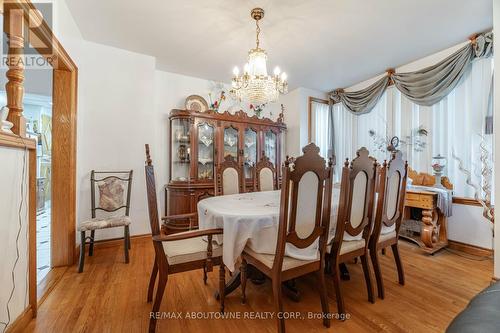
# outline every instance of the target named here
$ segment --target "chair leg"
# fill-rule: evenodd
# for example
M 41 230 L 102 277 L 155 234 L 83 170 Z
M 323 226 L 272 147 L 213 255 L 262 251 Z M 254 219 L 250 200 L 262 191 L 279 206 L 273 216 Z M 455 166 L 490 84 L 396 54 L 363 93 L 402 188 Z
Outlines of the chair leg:
M 160 307 L 168 279 L 168 275 L 167 273 L 160 270 L 159 278 L 156 296 L 153 304 L 152 311 L 150 311 L 154 314 L 158 312 Z M 154 315 L 150 317 L 149 332 L 151 333 L 155 332 L 156 328 L 156 323 L 157 319 Z
M 398 244 L 396 243 L 397 244 L 392 244 L 391 246 L 396 264 L 398 272 L 399 284 L 403 285 L 405 284 L 405 280 L 403 267 L 399 252 Z
M 95 232 L 95 230 L 92 230 L 91 232 L 90 239 L 89 252 L 89 256 L 93 256 L 94 248 Z
M 153 297 L 154 288 L 158 271 L 158 266 L 155 257 L 153 268 L 151 274 L 148 288 L 147 301 L 148 303 L 152 301 Z
M 223 263 L 220 264 L 219 275 L 219 288 L 220 308 L 220 312 L 223 313 L 224 313 L 225 298 L 225 267 Z
M 129 251 L 131 249 L 131 245 L 130 234 L 129 228 L 127 225 L 128 232 L 127 233 L 128 243 L 128 247 Z
M 339 265 L 334 261 L 332 261 L 332 275 L 334 287 L 336 295 L 337 305 L 337 311 L 341 319 L 341 320 L 345 320 L 345 311 L 344 302 L 341 291 L 340 286 L 340 272 Z
M 325 261 L 324 274 L 331 274 L 331 265 L 330 254 L 326 253 L 325 256 Z
M 83 272 L 85 256 L 85 249 L 86 235 L 85 231 L 82 231 L 81 234 L 80 254 L 79 259 L 79 266 L 78 271 L 79 273 Z
M 278 327 L 278 333 L 285 333 L 285 324 L 283 316 L 282 293 L 282 289 L 281 280 L 279 279 L 273 279 L 272 282 L 273 294 L 275 311 L 275 315 L 277 319 Z
M 322 266 L 318 272 L 319 286 L 319 290 L 321 302 L 323 317 L 323 325 L 328 328 L 330 327 L 329 306 L 328 301 L 327 290 L 325 280 L 325 276 L 323 267 Z
M 382 277 L 379 260 L 378 257 L 378 253 L 376 247 L 375 247 L 371 249 L 370 250 L 370 255 L 372 263 L 374 270 L 377 286 L 378 297 L 381 299 L 384 299 L 385 295 Z
M 129 251 L 128 253 L 129 247 L 129 226 L 125 226 L 124 229 L 124 249 L 125 259 L 125 263 L 129 263 Z
M 373 291 L 373 287 L 371 281 L 371 277 L 369 268 L 368 261 L 366 254 L 361 256 L 361 260 L 366 283 L 368 296 L 368 301 L 374 304 L 375 300 Z
M 203 280 L 205 285 L 207 285 L 207 271 L 206 264 L 203 268 Z
M 242 259 L 242 262 L 240 268 L 240 275 L 242 296 L 241 300 L 242 304 L 245 304 L 246 302 L 246 292 L 247 272 L 247 263 L 245 259 Z

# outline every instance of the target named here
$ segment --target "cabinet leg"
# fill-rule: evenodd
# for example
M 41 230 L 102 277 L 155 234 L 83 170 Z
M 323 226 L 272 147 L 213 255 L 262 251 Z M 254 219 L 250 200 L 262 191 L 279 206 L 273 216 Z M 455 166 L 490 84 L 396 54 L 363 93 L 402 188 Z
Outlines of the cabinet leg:
M 433 246 L 435 235 L 434 225 L 432 216 L 434 211 L 430 210 L 423 210 L 422 213 L 422 222 L 421 235 L 421 239 L 425 246 L 429 248 L 433 248 Z

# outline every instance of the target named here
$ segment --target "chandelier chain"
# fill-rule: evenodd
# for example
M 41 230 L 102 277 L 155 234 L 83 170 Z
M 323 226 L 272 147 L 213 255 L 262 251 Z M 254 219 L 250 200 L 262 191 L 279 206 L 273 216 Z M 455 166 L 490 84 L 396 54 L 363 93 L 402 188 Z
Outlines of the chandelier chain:
M 260 42 L 259 37 L 261 30 L 259 24 L 259 20 L 256 20 L 256 46 L 258 50 Z

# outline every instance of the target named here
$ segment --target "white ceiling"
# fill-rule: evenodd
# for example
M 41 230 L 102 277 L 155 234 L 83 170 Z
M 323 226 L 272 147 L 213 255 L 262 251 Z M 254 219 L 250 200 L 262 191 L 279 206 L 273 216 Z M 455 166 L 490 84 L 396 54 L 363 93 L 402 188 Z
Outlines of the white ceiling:
M 288 73 L 291 88 L 300 86 L 325 91 L 358 83 L 390 68 L 405 64 L 462 42 L 473 33 L 492 28 L 492 0 L 261 0 L 180 0 L 176 1 L 156 0 L 67 0 L 70 9 L 85 39 L 157 57 L 157 68 L 164 70 L 229 83 L 233 67 L 237 64 L 240 68 L 246 60 L 247 51 L 255 44 L 255 25 L 249 14 L 252 7 L 261 6 L 266 12 L 262 25 L 261 47 L 267 50 L 269 73 L 277 64 Z

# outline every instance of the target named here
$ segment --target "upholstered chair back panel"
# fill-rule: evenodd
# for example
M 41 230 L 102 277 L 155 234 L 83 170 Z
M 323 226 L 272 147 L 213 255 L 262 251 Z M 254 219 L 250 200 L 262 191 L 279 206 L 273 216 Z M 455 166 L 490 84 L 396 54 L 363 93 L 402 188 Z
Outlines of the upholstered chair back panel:
M 273 172 L 269 167 L 268 169 L 267 167 L 260 170 L 259 177 L 260 191 L 273 191 L 274 189 L 274 181 Z
M 315 225 L 318 192 L 319 180 L 317 175 L 311 171 L 307 171 L 302 177 L 298 185 L 297 211 L 296 216 L 296 233 L 301 238 L 307 238 L 313 232 Z
M 393 219 L 397 211 L 398 205 L 398 201 L 400 189 L 400 184 L 401 176 L 399 171 L 395 171 L 389 179 L 387 187 L 387 206 L 386 215 L 389 220 Z
M 227 168 L 223 171 L 222 178 L 222 183 L 223 195 L 239 194 L 239 177 L 238 172 L 236 169 L 232 168 Z
M 353 228 L 357 228 L 363 221 L 364 212 L 365 206 L 368 178 L 365 172 L 359 172 L 356 176 L 353 183 L 352 194 L 352 204 L 350 217 L 350 221 Z

